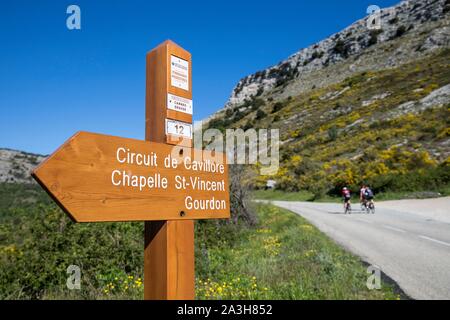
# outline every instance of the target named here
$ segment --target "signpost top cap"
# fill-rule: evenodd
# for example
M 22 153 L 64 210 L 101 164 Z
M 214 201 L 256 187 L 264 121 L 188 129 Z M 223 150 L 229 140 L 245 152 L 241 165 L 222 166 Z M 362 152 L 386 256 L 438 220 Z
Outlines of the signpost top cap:
M 190 59 L 191 55 L 187 50 L 186 50 L 179 45 L 173 41 L 169 39 L 168 39 L 163 42 L 150 51 L 149 53 L 153 51 L 160 50 L 158 49 L 165 48 L 174 49 L 178 51 L 179 50 L 181 50 L 185 55 L 189 56 Z

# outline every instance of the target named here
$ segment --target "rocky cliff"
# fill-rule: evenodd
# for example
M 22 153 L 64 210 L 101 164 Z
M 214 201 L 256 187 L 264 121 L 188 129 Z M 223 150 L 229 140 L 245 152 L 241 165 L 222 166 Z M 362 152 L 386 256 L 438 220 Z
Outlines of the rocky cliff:
M 450 0 L 410 0 L 404 1 L 394 7 L 382 9 L 379 16 L 380 20 L 380 30 L 370 24 L 376 20 L 369 15 L 330 37 L 319 42 L 292 55 L 285 60 L 270 68 L 255 73 L 240 80 L 235 87 L 225 107 L 230 108 L 243 103 L 247 99 L 254 97 L 271 95 L 275 98 L 282 99 L 291 95 L 309 91 L 313 88 L 320 88 L 343 80 L 352 74 L 369 70 L 391 68 L 424 56 L 437 49 L 450 46 L 450 29 L 448 16 L 450 11 Z
M 45 156 L 36 154 L 28 153 L 20 151 L 8 149 L 4 149 L 0 148 L 0 183 L 5 182 L 12 183 L 10 182 L 27 183 L 34 183 L 34 181 L 30 175 L 31 171 L 41 162 L 45 159 Z

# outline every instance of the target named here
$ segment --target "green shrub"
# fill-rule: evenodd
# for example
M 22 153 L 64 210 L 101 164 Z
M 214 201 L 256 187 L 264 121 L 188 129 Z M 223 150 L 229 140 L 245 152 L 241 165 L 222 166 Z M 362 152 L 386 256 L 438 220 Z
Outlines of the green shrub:
M 330 141 L 334 141 L 336 140 L 338 135 L 338 131 L 336 127 L 334 126 L 333 126 L 328 129 L 328 136 Z
M 335 45 L 333 49 L 333 53 L 343 56 L 345 58 L 349 57 L 348 56 L 349 50 L 348 44 L 347 46 L 344 41 L 340 39 L 338 40 L 337 40 Z
M 391 24 L 396 24 L 399 20 L 397 16 L 393 18 L 388 21 L 390 25 Z
M 276 102 L 273 106 L 271 113 L 275 113 L 281 110 L 284 106 L 285 105 L 281 102 Z
M 443 9 L 443 13 L 445 14 L 449 12 L 450 12 L 450 4 L 446 4 Z
M 228 119 L 216 118 L 214 119 L 212 119 L 209 123 L 209 128 L 212 128 L 217 129 L 222 131 L 229 126 L 230 123 L 231 125 L 231 119 L 227 118 Z
M 251 104 L 251 108 L 252 110 L 256 110 L 261 107 L 265 105 L 265 101 L 263 99 L 257 98 L 253 100 L 249 103 Z
M 57 297 L 88 298 L 95 299 L 108 298 L 112 292 L 104 292 L 108 275 L 142 277 L 143 255 L 143 223 L 107 223 L 77 224 L 73 222 L 58 208 L 54 205 L 44 205 L 40 204 L 26 210 L 8 209 L 14 212 L 13 217 L 3 222 L 0 228 L 0 299 L 39 299 L 49 297 Z M 67 290 L 66 283 L 67 275 L 66 271 L 69 265 L 76 265 L 81 268 L 82 284 L 81 290 Z M 142 299 L 142 285 L 120 293 L 125 295 L 129 298 Z
M 258 88 L 256 95 L 257 96 L 263 95 L 262 94 L 264 91 L 264 89 L 265 88 L 262 87 Z
M 311 57 L 311 60 L 319 59 L 323 57 L 324 53 L 323 51 L 314 51 Z
M 378 41 L 378 35 L 382 33 L 384 31 L 380 29 L 378 30 L 371 30 L 369 34 L 369 39 L 367 45 L 370 46 L 375 45 Z
M 402 25 L 398 27 L 395 34 L 394 38 L 400 37 L 404 34 L 406 33 L 406 27 Z
M 256 114 L 256 120 L 259 120 L 265 117 L 266 117 L 266 114 L 263 110 L 259 109 Z

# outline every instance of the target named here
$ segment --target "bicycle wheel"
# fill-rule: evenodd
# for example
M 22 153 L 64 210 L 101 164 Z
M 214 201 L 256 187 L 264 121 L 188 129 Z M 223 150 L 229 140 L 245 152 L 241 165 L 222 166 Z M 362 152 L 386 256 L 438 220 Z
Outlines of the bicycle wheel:
M 364 213 L 364 212 L 367 213 L 369 212 L 369 210 L 368 206 L 366 202 L 362 202 L 361 205 L 361 212 Z

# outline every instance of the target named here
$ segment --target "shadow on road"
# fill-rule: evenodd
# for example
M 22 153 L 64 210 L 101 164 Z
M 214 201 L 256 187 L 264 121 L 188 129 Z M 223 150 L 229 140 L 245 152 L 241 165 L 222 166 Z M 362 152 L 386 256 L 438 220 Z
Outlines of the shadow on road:
M 361 214 L 366 215 L 370 214 L 363 211 L 357 210 L 359 211 L 354 211 L 352 210 L 351 214 Z M 344 215 L 345 213 L 341 211 L 327 211 L 327 213 L 332 214 L 340 214 Z

